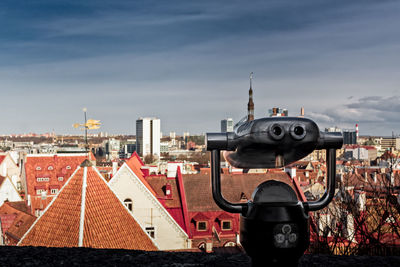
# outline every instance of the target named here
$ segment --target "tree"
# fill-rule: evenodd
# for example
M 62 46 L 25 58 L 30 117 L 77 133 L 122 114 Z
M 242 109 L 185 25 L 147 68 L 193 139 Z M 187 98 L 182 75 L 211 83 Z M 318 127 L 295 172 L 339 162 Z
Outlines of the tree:
M 387 161 L 389 168 L 383 169 L 373 169 L 361 168 L 354 166 L 349 166 L 347 174 L 341 176 L 338 182 L 337 193 L 334 200 L 328 207 L 321 211 L 313 213 L 311 222 L 314 242 L 311 246 L 312 252 L 320 252 L 347 255 L 395 255 L 400 253 L 400 205 L 399 201 L 400 183 L 400 178 L 394 167 L 398 160 L 398 158 L 392 154 L 385 157 Z
M 151 154 L 147 154 L 144 158 L 144 163 L 146 164 L 150 164 L 154 162 L 155 161 L 155 157 Z

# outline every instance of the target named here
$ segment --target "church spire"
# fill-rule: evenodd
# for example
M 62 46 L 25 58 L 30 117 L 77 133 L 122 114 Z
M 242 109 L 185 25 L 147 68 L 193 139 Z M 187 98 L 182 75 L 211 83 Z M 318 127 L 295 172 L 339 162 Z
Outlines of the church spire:
M 249 94 L 248 111 L 248 115 L 247 120 L 250 121 L 254 120 L 254 108 L 253 95 L 252 84 L 253 76 L 253 72 L 251 72 L 250 75 L 250 85 Z

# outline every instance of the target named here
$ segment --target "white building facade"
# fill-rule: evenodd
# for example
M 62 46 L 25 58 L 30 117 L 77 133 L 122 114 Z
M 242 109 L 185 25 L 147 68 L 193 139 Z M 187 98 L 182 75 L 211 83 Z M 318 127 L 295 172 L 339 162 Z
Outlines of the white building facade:
M 221 120 L 221 132 L 224 133 L 229 132 L 233 132 L 234 126 L 233 119 L 231 118 L 226 118 L 228 119 Z
M 136 150 L 139 155 L 143 157 L 150 154 L 159 157 L 160 155 L 160 119 L 156 118 L 139 118 L 136 122 Z
M 138 222 L 153 239 L 154 241 L 161 250 L 178 250 L 191 248 L 191 241 L 186 233 L 173 218 L 149 189 L 133 171 L 132 171 L 125 162 L 115 175 L 109 182 L 109 185 L 118 198 L 125 204 L 128 209 L 134 216 Z

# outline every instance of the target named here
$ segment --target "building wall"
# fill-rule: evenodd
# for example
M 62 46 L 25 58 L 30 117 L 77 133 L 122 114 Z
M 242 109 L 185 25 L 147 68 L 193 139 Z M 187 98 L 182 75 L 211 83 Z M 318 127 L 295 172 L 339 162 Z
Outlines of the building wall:
M 169 214 L 157 199 L 146 187 L 136 175 L 124 164 L 113 178 L 110 180 L 109 185 L 122 202 L 126 199 L 131 199 L 133 203 L 132 212 L 135 216 L 140 224 L 143 228 L 150 227 L 155 227 L 155 236 L 154 240 L 161 250 L 185 249 L 190 247 L 191 245 L 185 232 L 175 221 Z
M 22 201 L 22 199 L 19 194 L 16 188 L 8 177 L 6 177 L 2 184 L 0 186 L 0 206 L 3 205 L 4 201 L 7 200 L 11 202 L 20 201 Z
M 14 161 L 8 153 L 2 162 L 1 161 L 0 168 L 0 175 L 4 176 L 4 177 L 8 176 L 11 180 L 16 188 L 19 190 L 23 189 L 21 187 L 20 169 L 15 163 Z
M 156 118 L 139 118 L 136 122 L 136 126 L 137 150 L 136 148 L 138 154 L 143 157 L 149 154 L 152 154 L 158 156 L 160 155 L 160 120 Z
M 399 150 L 400 148 L 400 138 L 390 138 L 384 137 L 380 140 L 381 148 L 382 150 L 386 150 L 392 148 Z
M 229 118 L 227 119 L 221 120 L 221 131 L 222 133 L 229 132 L 233 132 L 233 126 L 234 128 L 233 119 Z

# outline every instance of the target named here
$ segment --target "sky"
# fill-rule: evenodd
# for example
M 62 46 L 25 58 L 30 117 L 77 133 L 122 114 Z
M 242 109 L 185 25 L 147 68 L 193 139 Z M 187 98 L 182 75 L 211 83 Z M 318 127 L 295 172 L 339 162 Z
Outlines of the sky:
M 287 108 L 290 116 L 297 116 L 303 106 L 306 116 L 316 121 L 320 128 L 337 126 L 349 130 L 358 122 L 360 135 L 385 135 L 400 134 L 400 6 L 400 1 L 337 0 L 215 1 L 211 0 L 193 1 L 143 1 L 83 0 L 79 1 L 29 0 L 22 1 L 2 0 L 0 5 L 0 100 L 2 111 L 0 118 L 0 134 L 37 132 L 41 133 L 54 131 L 58 134 L 72 134 L 80 132 L 71 125 L 83 120 L 82 108 L 87 107 L 89 118 L 98 119 L 102 124 L 100 131 L 117 134 L 135 134 L 135 121 L 140 117 L 157 117 L 161 119 L 161 130 L 165 136 L 170 132 L 197 134 L 220 131 L 220 119 L 233 118 L 236 123 L 247 114 L 249 74 L 254 71 L 253 87 L 256 118 L 266 117 L 271 107 Z

